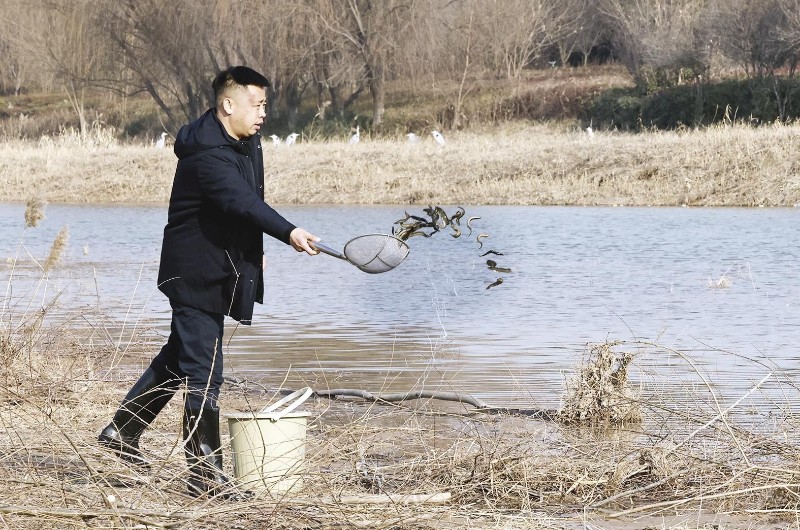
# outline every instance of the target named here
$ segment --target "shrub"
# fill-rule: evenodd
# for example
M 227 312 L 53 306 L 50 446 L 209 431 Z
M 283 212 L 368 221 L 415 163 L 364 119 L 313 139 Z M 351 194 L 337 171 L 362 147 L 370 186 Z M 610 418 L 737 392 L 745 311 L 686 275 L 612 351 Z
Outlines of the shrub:
M 614 88 L 606 90 L 588 102 L 581 114 L 584 121 L 592 120 L 596 127 L 615 128 L 626 130 L 636 130 L 642 128 L 673 129 L 685 126 L 714 124 L 726 120 L 742 120 L 752 124 L 769 123 L 781 119 L 775 93 L 776 89 L 786 100 L 784 120 L 789 121 L 800 116 L 800 101 L 790 96 L 800 90 L 800 81 L 793 78 L 764 78 L 750 79 L 730 79 L 708 84 L 684 84 L 646 93 L 637 88 Z

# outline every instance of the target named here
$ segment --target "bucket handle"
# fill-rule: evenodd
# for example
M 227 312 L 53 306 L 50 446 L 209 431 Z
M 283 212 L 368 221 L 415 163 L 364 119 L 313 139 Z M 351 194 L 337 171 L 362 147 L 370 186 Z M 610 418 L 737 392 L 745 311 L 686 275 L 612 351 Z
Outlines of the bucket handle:
M 260 411 L 264 414 L 275 412 L 278 408 L 294 399 L 295 401 L 279 412 L 277 412 L 270 418 L 273 422 L 278 420 L 295 409 L 309 398 L 313 392 L 312 387 L 304 387 L 306 388 L 299 389 L 284 397 L 275 403 L 267 406 Z

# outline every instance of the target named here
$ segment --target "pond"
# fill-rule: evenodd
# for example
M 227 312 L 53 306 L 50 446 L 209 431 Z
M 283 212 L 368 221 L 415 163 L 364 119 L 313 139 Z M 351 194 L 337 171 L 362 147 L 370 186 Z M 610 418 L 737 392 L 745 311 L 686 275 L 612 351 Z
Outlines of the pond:
M 429 238 L 410 238 L 411 255 L 395 270 L 373 276 L 328 255 L 309 257 L 267 237 L 266 304 L 257 306 L 252 327 L 227 324 L 226 375 L 262 379 L 274 385 L 361 388 L 372 392 L 424 389 L 469 392 L 494 405 L 556 407 L 563 387 L 590 344 L 623 339 L 636 354 L 637 377 L 647 383 L 648 392 L 666 392 L 711 381 L 732 397 L 741 394 L 772 370 L 781 373 L 784 382 L 797 373 L 800 338 L 800 249 L 798 231 L 800 209 L 605 208 L 466 206 L 466 217 L 479 216 L 457 239 L 447 229 Z M 126 323 L 117 333 L 123 342 L 135 328 L 151 325 L 165 336 L 169 326 L 169 305 L 155 285 L 166 206 L 47 206 L 45 219 L 38 228 L 24 229 L 24 205 L 6 203 L 0 207 L 0 254 L 4 259 L 5 304 L 15 309 L 43 303 L 59 292 L 58 308 L 94 307 Z M 319 235 L 327 245 L 340 249 L 352 236 L 389 230 L 405 213 L 424 215 L 421 206 L 286 206 L 277 208 L 287 218 Z M 70 240 L 61 267 L 51 272 L 45 285 L 33 259 L 42 261 L 61 226 L 69 225 Z M 512 272 L 498 273 L 487 268 L 489 257 Z M 774 377 L 775 392 L 781 393 L 779 379 Z M 486 289 L 501 276 L 504 283 Z M 488 234 L 479 245 L 477 234 Z M 488 249 L 501 253 L 482 256 Z

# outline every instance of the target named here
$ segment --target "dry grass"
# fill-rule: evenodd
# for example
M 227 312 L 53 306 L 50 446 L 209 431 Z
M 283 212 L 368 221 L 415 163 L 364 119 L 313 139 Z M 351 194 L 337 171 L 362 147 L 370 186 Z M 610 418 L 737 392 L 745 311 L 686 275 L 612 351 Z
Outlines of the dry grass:
M 0 510 L 0 527 L 20 529 L 71 528 L 302 528 L 306 529 L 383 528 L 441 529 L 454 528 L 709 528 L 788 527 L 800 512 L 800 456 L 791 406 L 799 395 L 791 379 L 772 371 L 740 395 L 723 397 L 713 383 L 692 390 L 688 401 L 642 391 L 657 378 L 636 365 L 640 359 L 680 354 L 653 344 L 617 342 L 590 346 L 567 386 L 559 421 L 547 422 L 523 416 L 482 414 L 452 403 L 422 401 L 383 406 L 350 399 L 309 401 L 305 407 L 311 413 L 303 491 L 288 497 L 261 495 L 251 502 L 239 503 L 192 498 L 185 494 L 186 470 L 179 431 L 181 407 L 179 398 L 167 407 L 141 441 L 156 465 L 148 475 L 126 466 L 94 444 L 97 432 L 108 421 L 139 368 L 121 369 L 141 363 L 152 346 L 135 338 L 125 345 L 108 339 L 110 323 L 100 315 L 81 314 L 93 323 L 91 336 L 81 335 L 68 324 L 47 323 L 52 305 L 20 313 L 11 308 L 0 314 L 0 486 L 4 492 Z M 260 380 L 225 385 L 222 408 L 227 412 L 259 410 L 276 397 L 276 390 Z M 397 497 L 449 493 L 447 502 L 403 503 Z M 764 374 L 764 362 L 752 363 L 753 373 Z M 674 387 L 681 386 L 673 373 L 665 375 Z M 764 513 L 775 526 L 751 517 Z M 230 451 L 226 449 L 226 465 L 231 473 Z M 686 356 L 683 368 L 695 364 Z M 746 519 L 724 514 L 750 514 Z
M 470 204 L 764 206 L 792 206 L 800 201 L 800 180 L 797 176 L 800 125 L 779 125 L 756 128 L 737 124 L 701 130 L 631 134 L 598 131 L 592 139 L 575 125 L 524 126 L 510 125 L 481 133 L 446 133 L 447 145 L 442 150 L 433 142 L 429 131 L 417 131 L 424 139 L 417 145 L 406 144 L 404 136 L 392 141 L 363 138 L 361 143 L 301 141 L 293 147 L 276 149 L 265 144 L 268 201 L 275 203 L 416 204 Z M 96 203 L 118 203 L 167 202 L 175 163 L 172 151 L 132 146 L 87 146 L 69 139 L 44 145 L 17 143 L 0 145 L 0 201 L 25 201 L 33 195 L 51 202 Z

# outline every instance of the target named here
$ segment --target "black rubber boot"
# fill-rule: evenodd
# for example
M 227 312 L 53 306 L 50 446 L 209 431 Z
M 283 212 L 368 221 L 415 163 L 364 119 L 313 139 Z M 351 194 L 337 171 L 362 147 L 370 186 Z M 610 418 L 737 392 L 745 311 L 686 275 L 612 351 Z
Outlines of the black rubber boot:
M 185 452 L 190 472 L 188 483 L 189 493 L 196 497 L 206 495 L 236 501 L 243 501 L 253 498 L 253 494 L 247 491 L 239 490 L 223 473 L 223 464 L 220 435 L 219 418 L 219 412 L 211 409 L 192 409 L 187 406 L 184 412 L 184 428 Z
M 151 423 L 172 397 L 180 384 L 179 380 L 170 381 L 158 376 L 152 368 L 148 368 L 130 390 L 122 402 L 111 422 L 101 431 L 98 440 L 101 445 L 113 451 L 117 456 L 126 461 L 137 465 L 145 469 L 149 469 L 149 462 L 144 458 L 139 449 L 139 439 L 142 433 Z

